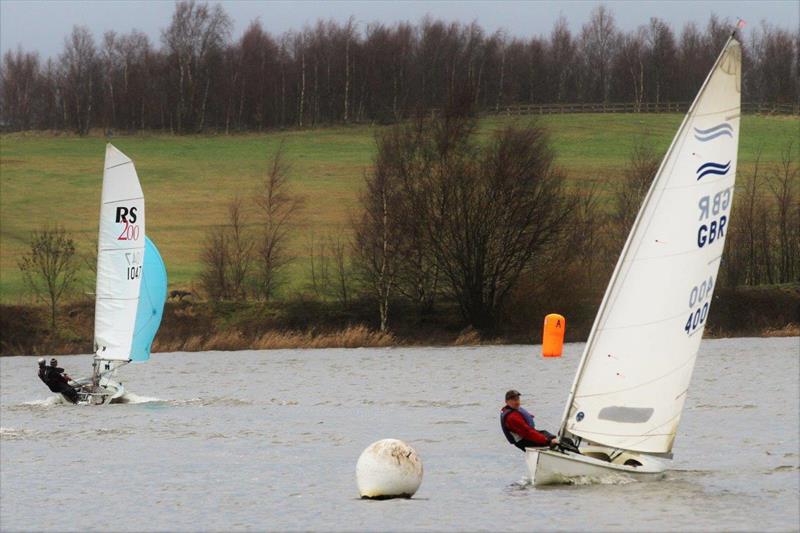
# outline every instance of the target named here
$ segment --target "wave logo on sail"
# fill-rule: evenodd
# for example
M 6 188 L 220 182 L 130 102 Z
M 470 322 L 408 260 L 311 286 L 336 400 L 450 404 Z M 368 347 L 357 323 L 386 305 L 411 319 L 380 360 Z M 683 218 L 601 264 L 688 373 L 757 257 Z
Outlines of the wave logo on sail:
M 727 135 L 729 137 L 733 138 L 733 128 L 729 123 L 725 122 L 722 123 L 707 129 L 694 128 L 695 133 L 694 135 L 696 139 L 702 142 L 706 142 L 714 139 L 718 137 Z
M 697 181 L 708 175 L 726 175 L 730 169 L 731 160 L 724 164 L 712 162 L 709 162 L 702 165 L 698 168 L 696 172 L 697 176 Z

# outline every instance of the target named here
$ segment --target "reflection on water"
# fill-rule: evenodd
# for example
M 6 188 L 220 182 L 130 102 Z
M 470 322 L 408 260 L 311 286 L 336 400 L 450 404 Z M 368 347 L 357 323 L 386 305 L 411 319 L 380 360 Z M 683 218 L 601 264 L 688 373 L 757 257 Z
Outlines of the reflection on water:
M 704 340 L 668 476 L 662 482 L 534 488 L 528 484 L 523 455 L 506 442 L 499 430 L 498 414 L 505 389 L 521 389 L 524 405 L 535 413 L 538 425 L 551 430 L 557 427 L 583 344 L 568 345 L 563 359 L 541 359 L 533 346 L 510 346 L 159 354 L 146 364 L 128 365 L 122 372 L 130 403 L 101 407 L 65 405 L 47 391 L 36 377 L 36 358 L 0 359 L 0 524 L 3 530 L 222 530 L 305 529 L 462 530 L 599 529 L 608 530 L 731 529 L 787 530 L 798 525 L 798 362 L 799 340 L 791 339 Z M 354 472 L 359 453 L 370 443 L 385 436 L 404 439 L 415 447 L 425 462 L 425 480 L 413 500 L 375 502 L 358 500 Z M 72 375 L 90 370 L 90 356 L 75 356 L 61 361 Z

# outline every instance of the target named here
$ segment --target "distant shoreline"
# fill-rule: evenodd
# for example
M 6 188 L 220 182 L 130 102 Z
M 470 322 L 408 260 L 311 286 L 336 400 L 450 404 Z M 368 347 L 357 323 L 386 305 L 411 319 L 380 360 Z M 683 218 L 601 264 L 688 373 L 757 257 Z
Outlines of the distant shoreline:
M 490 337 L 466 326 L 453 310 L 442 305 L 434 315 L 419 316 L 406 309 L 397 308 L 389 332 L 380 332 L 369 320 L 375 314 L 371 302 L 357 302 L 344 311 L 331 302 L 230 302 L 220 303 L 183 301 L 167 303 L 161 327 L 152 348 L 153 352 L 176 352 L 379 347 L 517 345 L 537 346 L 541 343 L 541 319 L 538 310 L 505 325 L 507 329 Z M 800 337 L 800 283 L 786 286 L 750 287 L 718 290 L 704 336 L 709 339 L 747 337 Z M 62 307 L 56 333 L 49 332 L 46 308 L 34 305 L 0 305 L 0 356 L 92 354 L 94 302 L 81 300 Z M 596 301 L 561 309 L 567 318 L 566 342 L 584 342 L 589 334 L 597 307 Z
M 225 347 L 229 339 L 217 337 L 204 342 L 191 344 L 193 349 L 166 349 L 160 345 L 152 350 L 153 354 L 164 354 L 182 352 L 286 350 L 292 349 L 303 350 L 377 348 L 416 348 L 429 347 L 433 348 L 495 346 L 540 346 L 540 342 L 528 343 L 504 339 L 464 339 L 460 336 L 451 342 L 426 342 L 422 339 L 412 340 L 398 340 L 391 335 L 369 330 L 360 325 L 340 331 L 316 335 L 291 331 L 283 332 L 274 332 L 271 336 L 271 344 L 265 347 L 262 343 L 251 345 L 244 344 Z M 743 338 L 800 338 L 800 324 L 790 324 L 780 329 L 767 329 L 758 334 L 747 333 L 739 334 L 727 332 L 719 335 L 705 333 L 703 339 L 708 340 Z M 62 349 L 45 353 L 10 353 L 3 351 L 0 357 L 39 357 L 45 355 L 62 355 L 66 356 L 91 354 L 89 350 L 67 352 Z M 570 341 L 569 343 L 586 342 L 584 339 Z

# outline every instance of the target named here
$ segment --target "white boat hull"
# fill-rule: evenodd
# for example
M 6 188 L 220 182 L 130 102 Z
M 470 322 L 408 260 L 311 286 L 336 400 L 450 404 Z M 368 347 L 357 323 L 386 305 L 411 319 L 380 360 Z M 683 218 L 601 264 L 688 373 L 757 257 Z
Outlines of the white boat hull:
M 103 376 L 99 381 L 97 386 L 93 386 L 91 377 L 75 381 L 82 388 L 78 391 L 79 397 L 78 405 L 101 405 L 120 402 L 125 393 L 125 389 L 121 384 L 108 377 Z
M 625 452 L 614 458 L 613 462 L 599 458 L 606 455 L 607 449 L 592 447 L 582 452 L 597 456 L 583 455 L 567 451 L 560 451 L 545 449 L 526 449 L 526 461 L 533 485 L 538 486 L 557 484 L 596 483 L 604 483 L 622 481 L 653 481 L 662 479 L 665 475 L 665 467 L 663 463 L 649 456 L 630 452 Z

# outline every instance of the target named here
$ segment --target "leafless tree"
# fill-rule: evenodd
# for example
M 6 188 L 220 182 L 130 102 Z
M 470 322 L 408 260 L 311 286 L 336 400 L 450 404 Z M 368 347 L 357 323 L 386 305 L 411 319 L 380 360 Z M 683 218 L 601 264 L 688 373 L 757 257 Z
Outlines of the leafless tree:
M 226 300 L 230 298 L 231 292 L 228 275 L 229 271 L 228 242 L 227 233 L 224 226 L 214 226 L 207 231 L 200 258 L 201 266 L 200 283 L 209 300 Z
M 759 284 L 762 274 L 760 266 L 760 250 L 758 246 L 758 233 L 760 224 L 759 213 L 763 212 L 762 201 L 762 196 L 759 192 L 760 164 L 762 150 L 759 146 L 752 174 L 746 178 L 738 188 L 739 192 L 736 196 L 732 219 L 721 268 L 722 272 L 721 276 L 728 285 L 735 286 L 741 284 Z
M 0 70 L 0 114 L 13 129 L 26 130 L 37 124 L 41 110 L 36 109 L 37 100 L 41 95 L 43 79 L 40 70 L 38 53 L 24 53 L 20 47 L 13 51 L 9 50 L 5 53 Z
M 350 307 L 352 289 L 351 286 L 351 266 L 348 251 L 351 247 L 350 244 L 341 231 L 328 237 L 328 246 L 333 262 L 335 273 L 334 295 L 339 304 L 345 308 Z
M 71 288 L 75 281 L 78 273 L 79 267 L 74 240 L 62 227 L 46 227 L 31 233 L 30 252 L 22 257 L 18 264 L 26 284 L 36 298 L 49 305 L 50 309 L 50 323 L 51 329 L 55 330 L 58 304 Z
M 421 112 L 439 111 L 460 99 L 470 99 L 469 110 L 500 110 L 507 104 L 559 102 L 686 102 L 692 100 L 731 29 L 730 21 L 712 16 L 701 32 L 693 22 L 686 25 L 676 40 L 674 29 L 657 17 L 630 32 L 617 29 L 611 9 L 598 5 L 587 24 L 574 33 L 564 17 L 557 19 L 549 36 L 518 39 L 503 32 L 487 33 L 476 23 L 452 23 L 427 17 L 415 25 L 325 21 L 275 35 L 266 32 L 256 19 L 236 42 L 231 40 L 231 21 L 222 6 L 180 0 L 162 36 L 160 47 L 152 47 L 144 34 L 107 32 L 96 50 L 86 29 L 76 28 L 66 41 L 64 53 L 52 60 L 36 61 L 34 54 L 20 50 L 3 57 L 0 116 L 3 128 L 71 128 L 84 134 L 91 125 L 130 130 L 151 128 L 189 134 L 200 130 L 239 131 L 298 125 L 305 127 L 326 123 L 368 121 L 385 123 L 403 121 Z M 743 101 L 800 103 L 800 32 L 765 23 L 755 30 L 743 50 Z
M 65 39 L 65 49 L 60 58 L 60 63 L 63 70 L 62 78 L 65 96 L 65 109 L 69 115 L 74 128 L 77 133 L 84 135 L 89 132 L 94 114 L 95 93 L 98 89 L 99 68 L 94 41 L 88 28 L 81 26 L 74 26 L 69 38 Z
M 640 30 L 624 36 L 620 39 L 619 52 L 614 59 L 614 82 L 612 86 L 612 94 L 616 97 L 626 98 L 630 96 L 635 106 L 634 110 L 639 111 L 645 96 L 645 73 L 646 49 L 644 31 Z
M 228 244 L 230 289 L 233 299 L 242 300 L 246 298 L 246 284 L 251 267 L 253 257 L 254 241 L 246 229 L 246 221 L 243 209 L 243 201 L 237 197 L 228 204 L 229 235 Z
M 649 89 L 648 100 L 657 103 L 663 102 L 666 96 L 674 94 L 673 86 L 675 81 L 676 59 L 677 52 L 674 35 L 669 25 L 662 20 L 654 17 L 650 21 L 645 33 L 647 45 L 647 53 L 645 61 L 647 76 L 647 85 Z
M 640 138 L 634 144 L 629 161 L 620 178 L 613 180 L 612 185 L 613 194 L 611 219 L 613 226 L 613 233 L 615 237 L 612 241 L 610 255 L 616 256 L 624 243 L 640 209 L 644 198 L 658 170 L 661 160 L 652 147 Z
M 445 112 L 441 117 L 396 127 L 379 142 L 379 155 L 362 204 L 365 208 L 356 243 L 371 272 L 379 296 L 384 296 L 401 269 L 398 265 L 418 247 L 424 247 L 424 255 L 432 259 L 443 280 L 443 287 L 459 306 L 465 319 L 477 328 L 491 330 L 509 292 L 533 258 L 558 236 L 560 222 L 572 209 L 562 188 L 563 178 L 554 165 L 546 132 L 538 126 L 510 127 L 494 134 L 487 145 L 475 141 L 474 122 L 459 113 Z M 415 228 L 424 237 L 415 241 L 407 240 Z
M 776 213 L 774 234 L 776 235 L 777 265 L 776 281 L 783 283 L 800 281 L 800 192 L 797 185 L 800 180 L 800 167 L 794 153 L 795 148 L 791 140 L 783 149 L 780 163 L 774 167 L 768 179 L 768 183 L 774 199 Z
M 317 298 L 322 299 L 328 294 L 331 283 L 330 270 L 330 259 L 327 254 L 325 241 L 317 239 L 313 233 L 309 235 L 308 243 L 310 284 L 312 290 Z
M 227 224 L 212 227 L 208 232 L 201 254 L 202 271 L 200 279 L 203 289 L 211 300 L 229 300 L 240 301 L 246 299 L 246 284 L 252 263 L 254 243 L 247 231 L 241 198 L 235 198 L 228 205 L 228 217 Z
M 584 99 L 588 101 L 608 101 L 611 80 L 610 75 L 612 59 L 616 51 L 617 39 L 616 28 L 613 15 L 605 5 L 601 4 L 594 9 L 589 22 L 583 26 L 580 39 L 581 51 L 581 56 L 585 65 L 583 69 L 584 89 Z
M 371 288 L 378 302 L 380 330 L 384 332 L 388 330 L 390 298 L 395 287 L 398 271 L 401 267 L 400 251 L 402 238 L 400 231 L 401 224 L 400 213 L 402 208 L 398 204 L 401 200 L 398 177 L 392 173 L 386 162 L 386 147 L 382 146 L 379 139 L 379 152 L 374 170 L 366 176 L 366 187 L 360 198 L 363 212 L 354 229 L 355 236 L 354 245 L 358 266 L 366 285 Z
M 256 284 L 258 297 L 270 299 L 280 284 L 282 271 L 291 260 L 287 250 L 288 233 L 293 217 L 302 206 L 302 198 L 291 193 L 288 182 L 290 167 L 285 161 L 283 140 L 281 142 L 268 163 L 264 179 L 254 198 L 255 203 L 259 210 L 257 222 L 260 232 L 256 248 L 257 260 L 256 273 L 257 279 Z
M 210 70 L 225 45 L 231 30 L 231 20 L 219 4 L 210 9 L 207 3 L 198 3 L 193 0 L 184 0 L 177 2 L 170 26 L 163 32 L 162 37 L 166 50 L 177 70 L 177 108 L 175 116 L 177 132 L 183 132 L 190 128 L 201 131 L 205 124 L 205 118 L 212 77 Z

